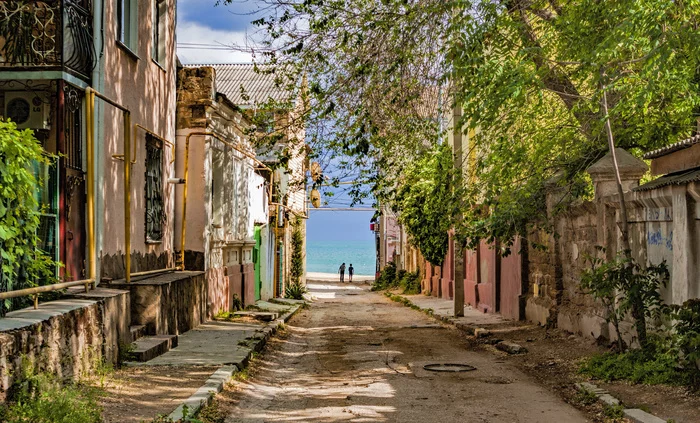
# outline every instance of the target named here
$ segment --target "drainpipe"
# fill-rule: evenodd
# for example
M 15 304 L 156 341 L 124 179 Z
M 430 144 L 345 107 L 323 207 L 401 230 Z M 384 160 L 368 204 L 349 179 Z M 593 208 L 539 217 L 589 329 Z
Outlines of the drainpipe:
M 90 87 L 86 91 L 87 110 L 86 111 L 87 128 L 86 147 L 88 160 L 87 161 L 87 197 L 88 239 L 89 262 L 88 279 L 96 279 L 96 256 L 95 233 L 95 183 L 94 178 L 95 174 L 94 155 L 94 93 Z

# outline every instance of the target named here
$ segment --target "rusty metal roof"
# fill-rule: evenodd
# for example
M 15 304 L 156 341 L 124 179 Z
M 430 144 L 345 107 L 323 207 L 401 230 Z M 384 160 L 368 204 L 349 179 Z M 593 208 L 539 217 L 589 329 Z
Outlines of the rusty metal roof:
M 694 136 L 684 140 L 661 148 L 648 153 L 643 156 L 644 159 L 652 159 L 660 157 L 692 146 L 695 144 L 700 143 L 700 134 Z
M 272 67 L 263 65 L 245 64 L 188 64 L 187 67 L 214 67 L 216 76 L 216 90 L 224 95 L 235 104 L 242 107 L 251 107 L 269 102 L 270 100 L 283 103 L 288 101 L 294 94 L 291 90 L 287 89 L 288 81 L 285 75 L 282 75 Z
M 646 191 L 671 185 L 679 185 L 697 181 L 700 181 L 700 167 L 692 169 L 669 174 L 656 179 L 638 187 L 634 188 L 634 191 Z

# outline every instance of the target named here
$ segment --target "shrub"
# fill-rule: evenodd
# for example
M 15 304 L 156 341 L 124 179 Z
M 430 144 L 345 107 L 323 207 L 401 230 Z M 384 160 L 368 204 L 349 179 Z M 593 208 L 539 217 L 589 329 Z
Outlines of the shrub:
M 394 262 L 389 262 L 380 273 L 379 277 L 375 281 L 371 288 L 373 292 L 374 291 L 389 289 L 398 286 L 397 273 L 396 266 Z
M 400 281 L 399 285 L 403 290 L 403 294 L 407 294 L 412 295 L 421 293 L 421 287 L 419 273 L 417 272 L 406 272 Z
M 308 292 L 307 288 L 299 282 L 288 284 L 285 290 L 285 297 L 288 298 L 298 300 L 302 300 L 304 299 L 303 295 Z
M 12 389 L 9 403 L 0 412 L 0 422 L 6 423 L 102 423 L 101 408 L 98 403 L 98 393 L 96 389 L 75 383 L 63 385 L 57 376 L 49 374 L 34 374 L 25 367 L 22 376 L 15 383 Z
M 629 314 L 632 316 L 640 345 L 645 349 L 647 342 L 647 318 L 660 316 L 665 309 L 659 290 L 669 282 L 669 272 L 665 262 L 655 265 L 644 266 L 625 254 L 620 254 L 611 260 L 593 257 L 587 257 L 592 267 L 582 273 L 581 286 L 583 290 L 602 302 L 608 311 L 607 319 L 612 322 L 617 334 L 618 348 L 621 352 L 625 349 L 618 324 Z M 596 248 L 601 252 L 606 252 L 601 246 Z
M 30 130 L 19 131 L 13 122 L 0 119 L 0 291 L 8 291 L 21 289 L 42 284 L 55 282 L 55 271 L 57 264 L 46 254 L 38 248 L 40 240 L 37 234 L 40 224 L 40 214 L 39 203 L 34 195 L 41 181 L 36 179 L 31 166 L 48 165 L 49 161 L 43 154 L 41 145 Z M 9 310 L 24 307 L 31 303 L 31 299 L 25 297 L 0 301 L 0 316 Z
M 679 368 L 677 355 L 670 351 L 664 351 L 660 346 L 653 350 L 632 350 L 622 353 L 608 353 L 596 355 L 584 361 L 580 368 L 580 372 L 596 379 L 605 381 L 626 380 L 634 383 L 654 385 L 658 384 L 679 385 L 687 385 L 690 381 L 688 373 Z

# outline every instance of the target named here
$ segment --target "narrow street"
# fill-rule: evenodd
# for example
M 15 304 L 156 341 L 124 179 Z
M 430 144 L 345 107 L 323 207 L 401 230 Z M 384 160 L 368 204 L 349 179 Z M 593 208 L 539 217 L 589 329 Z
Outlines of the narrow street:
M 537 385 L 528 377 L 493 354 L 470 351 L 460 331 L 439 324 L 422 313 L 392 302 L 379 293 L 370 292 L 367 285 L 314 284 L 309 284 L 310 292 L 317 300 L 291 320 L 284 335 L 272 342 L 264 354 L 253 363 L 249 376 L 220 395 L 219 404 L 229 415 L 227 422 L 280 422 L 284 421 L 329 422 L 343 421 L 366 422 L 583 422 L 587 421 L 577 410 Z M 473 371 L 454 373 L 426 371 L 424 365 L 439 362 L 468 364 L 477 368 Z

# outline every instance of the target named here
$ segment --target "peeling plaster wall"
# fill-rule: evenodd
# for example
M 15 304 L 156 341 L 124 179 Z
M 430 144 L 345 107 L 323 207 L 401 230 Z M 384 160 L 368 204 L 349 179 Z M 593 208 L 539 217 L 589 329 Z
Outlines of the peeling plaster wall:
M 545 248 L 529 249 L 530 286 L 526 309 L 526 319 L 541 324 L 553 324 L 562 329 L 589 337 L 615 340 L 616 336 L 613 326 L 606 322 L 606 311 L 603 306 L 580 289 L 581 274 L 589 265 L 586 261 L 587 256 L 604 256 L 594 247 L 601 246 L 606 249 L 605 258 L 610 259 L 622 248 L 618 224 L 620 218 L 616 195 L 599 196 L 596 201 L 572 206 L 555 218 L 556 237 L 541 231 L 533 231 L 528 238 L 530 244 L 540 244 Z M 671 276 L 670 284 L 662 292 L 665 303 L 681 304 L 688 299 L 697 298 L 700 291 L 700 279 L 697 274 L 700 257 L 700 207 L 697 202 L 698 182 L 685 185 L 669 186 L 646 191 L 628 191 L 625 195 L 629 218 L 630 242 L 633 257 L 641 263 L 656 264 L 666 260 Z M 630 320 L 621 324 L 623 339 L 633 345 L 636 341 L 636 335 Z

